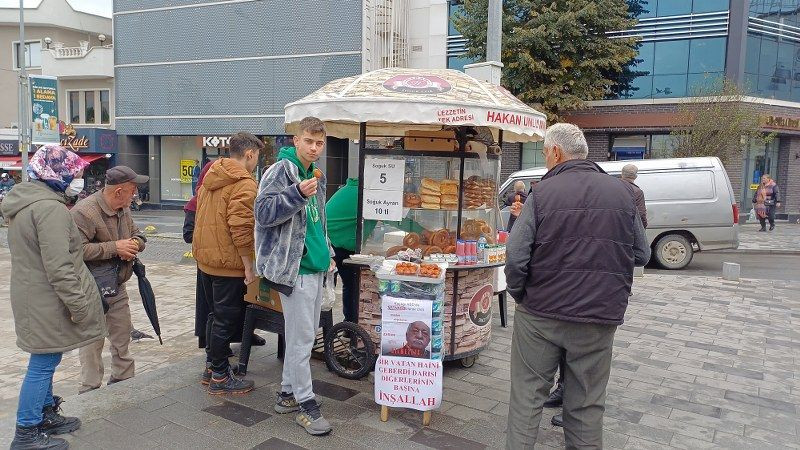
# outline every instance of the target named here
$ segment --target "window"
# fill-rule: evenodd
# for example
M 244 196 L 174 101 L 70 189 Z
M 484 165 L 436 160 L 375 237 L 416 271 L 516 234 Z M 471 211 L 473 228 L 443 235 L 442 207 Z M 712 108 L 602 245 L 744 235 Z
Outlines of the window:
M 656 159 L 673 158 L 675 155 L 675 151 L 677 147 L 677 137 L 670 135 L 652 135 L 650 143 L 650 159 Z
M 452 36 L 461 34 L 455 27 L 453 20 L 456 14 L 460 14 L 463 10 L 463 1 L 450 1 L 448 6 L 449 8 L 448 15 L 449 13 L 448 28 L 448 35 Z
M 521 169 L 525 169 L 535 167 L 545 167 L 545 160 L 542 154 L 543 146 L 543 141 L 536 142 L 531 142 L 522 144 L 521 161 Z
M 688 69 L 688 73 L 724 72 L 726 49 L 726 38 L 720 37 L 716 38 L 692 39 L 690 42 L 690 53 Z
M 85 123 L 95 123 L 95 91 L 84 91 L 85 105 Z
M 661 41 L 655 43 L 653 75 L 683 74 L 687 73 L 689 54 L 689 40 L 676 40 L 674 41 Z
M 101 124 L 110 124 L 110 90 L 100 90 L 99 93 L 101 113 Z
M 684 15 L 692 12 L 692 0 L 658 0 L 657 15 L 658 17 L 677 15 Z M 706 0 L 695 0 L 699 3 Z
M 25 49 L 24 54 L 25 66 L 26 68 L 41 67 L 41 41 L 30 41 L 25 43 L 24 47 Z M 18 56 L 20 49 L 20 43 L 15 41 L 13 49 L 13 65 L 14 69 L 19 69 L 19 60 Z
M 645 194 L 645 198 L 650 201 L 669 200 L 688 200 L 711 199 L 715 198 L 714 179 L 713 173 L 709 171 L 679 171 L 681 172 L 640 173 L 635 182 Z M 675 189 L 678 185 L 681 189 Z
M 69 111 L 70 123 L 80 123 L 80 92 L 76 91 L 71 91 L 68 93 L 69 101 Z
M 703 13 L 712 12 L 725 11 L 729 9 L 729 0 L 694 0 L 692 9 L 693 13 Z

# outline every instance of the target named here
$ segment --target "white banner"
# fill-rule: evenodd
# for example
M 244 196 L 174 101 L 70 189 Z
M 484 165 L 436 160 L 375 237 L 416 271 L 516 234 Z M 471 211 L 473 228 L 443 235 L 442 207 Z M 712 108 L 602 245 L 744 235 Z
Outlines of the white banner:
M 443 369 L 441 361 L 411 358 L 386 356 L 380 356 L 376 362 L 375 371 L 375 402 L 383 406 L 409 408 L 424 411 L 437 409 L 441 406 Z

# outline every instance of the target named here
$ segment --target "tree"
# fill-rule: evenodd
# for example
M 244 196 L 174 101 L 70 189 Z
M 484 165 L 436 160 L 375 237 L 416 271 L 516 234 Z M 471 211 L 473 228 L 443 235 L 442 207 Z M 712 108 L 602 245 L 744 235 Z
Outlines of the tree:
M 682 125 L 672 131 L 674 151 L 675 157 L 686 157 L 711 156 L 718 157 L 724 164 L 733 156 L 738 157 L 748 143 L 766 144 L 773 140 L 776 134 L 762 132 L 757 112 L 753 111 L 752 106 L 745 102 L 746 91 L 729 79 L 709 78 L 691 90 L 692 96 L 682 102 L 678 108 L 678 122 Z
M 584 101 L 603 99 L 615 84 L 615 80 L 636 55 L 636 38 L 610 39 L 605 32 L 625 30 L 633 27 L 636 22 L 629 14 L 629 4 L 624 0 L 504 0 L 503 5 L 503 37 L 501 55 L 503 65 L 503 85 L 523 101 L 545 111 L 551 120 L 557 120 L 563 111 L 582 107 Z M 467 40 L 467 57 L 485 59 L 488 0 L 465 0 L 463 11 L 454 18 L 455 26 Z

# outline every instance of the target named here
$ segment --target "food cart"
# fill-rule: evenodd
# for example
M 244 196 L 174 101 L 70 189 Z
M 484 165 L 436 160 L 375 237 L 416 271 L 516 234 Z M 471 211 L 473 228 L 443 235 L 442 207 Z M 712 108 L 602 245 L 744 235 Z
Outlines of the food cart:
M 444 329 L 441 350 L 444 360 L 460 360 L 465 367 L 473 364 L 477 354 L 488 344 L 491 334 L 491 307 L 497 273 L 502 270 L 504 259 L 496 182 L 500 172 L 500 150 L 503 142 L 526 142 L 542 140 L 546 124 L 545 116 L 521 102 L 502 87 L 480 81 L 462 72 L 444 69 L 430 70 L 391 68 L 333 81 L 305 98 L 287 105 L 285 111 L 287 130 L 292 133 L 302 118 L 313 115 L 325 122 L 328 136 L 357 140 L 359 148 L 359 186 L 357 228 L 357 254 L 346 263 L 360 265 L 358 325 L 339 323 L 329 334 L 325 353 L 331 367 L 342 375 L 354 378 L 365 375 L 369 369 L 352 372 L 337 369 L 338 364 L 330 353 L 339 340 L 338 331 L 345 331 L 353 355 L 353 338 L 366 340 L 357 348 L 371 355 L 379 353 L 381 337 L 381 285 L 374 271 L 387 259 L 414 259 L 415 255 L 427 262 L 445 265 Z M 474 253 L 480 253 L 481 261 L 470 260 Z

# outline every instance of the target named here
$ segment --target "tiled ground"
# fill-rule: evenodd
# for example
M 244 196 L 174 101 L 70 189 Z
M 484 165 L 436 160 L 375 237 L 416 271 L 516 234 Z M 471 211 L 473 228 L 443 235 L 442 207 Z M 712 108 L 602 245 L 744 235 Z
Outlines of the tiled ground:
M 800 254 L 800 224 L 778 221 L 775 230 L 768 232 L 759 232 L 760 224 L 744 223 L 740 225 L 740 239 L 739 250 L 744 251 L 749 251 L 753 250 L 762 251 L 792 252 Z
M 323 411 L 336 428 L 331 436 L 314 439 L 293 423 L 293 417 L 277 415 L 271 410 L 274 392 L 278 387 L 281 365 L 275 357 L 276 337 L 268 336 L 268 347 L 254 349 L 249 375 L 259 387 L 249 395 L 224 399 L 208 397 L 197 381 L 203 358 L 192 337 L 194 267 L 150 262 L 149 270 L 158 298 L 166 342 L 162 348 L 151 341 L 133 345 L 140 373 L 134 379 L 79 396 L 72 395 L 77 387 L 77 356 L 67 356 L 58 374 L 56 392 L 69 395 L 64 410 L 84 418 L 84 427 L 69 438 L 74 449 L 220 448 L 494 448 L 503 446 L 508 408 L 510 329 L 501 329 L 495 316 L 493 341 L 470 370 L 449 364 L 445 372 L 444 406 L 434 413 L 431 427 L 422 428 L 420 412 L 395 410 L 387 423 L 380 423 L 369 380 L 347 381 L 329 373 L 321 362 L 313 361 L 316 392 L 324 398 Z M 763 280 L 722 281 L 716 278 L 649 274 L 636 282 L 625 324 L 617 331 L 605 422 L 605 446 L 611 448 L 800 448 L 800 330 L 800 283 Z M 14 400 L 25 365 L 25 355 L 14 347 L 12 323 L 7 318 L 0 329 L 0 359 L 3 367 L 0 388 L 0 447 L 8 445 L 13 424 Z M 542 420 L 539 448 L 563 447 L 563 433 L 548 423 L 555 410 L 548 410 Z M 8 318 L 8 252 L 0 249 L 0 317 Z M 136 326 L 148 332 L 141 310 L 134 308 Z

